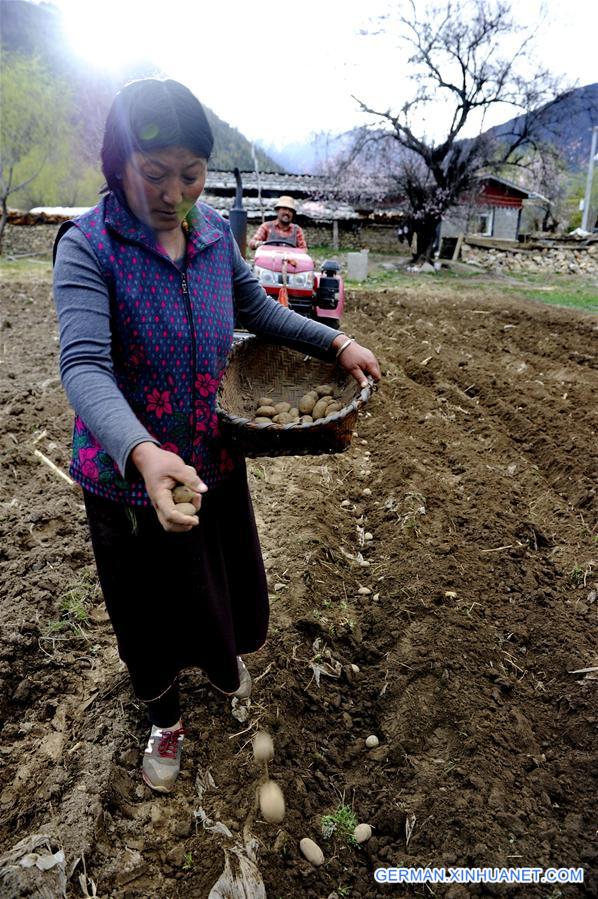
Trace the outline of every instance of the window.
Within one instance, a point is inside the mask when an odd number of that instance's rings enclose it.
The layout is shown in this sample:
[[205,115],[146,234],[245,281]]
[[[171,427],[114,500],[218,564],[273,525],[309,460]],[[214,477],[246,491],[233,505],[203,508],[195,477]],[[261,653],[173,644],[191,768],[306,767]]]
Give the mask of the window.
[[477,232],[482,235],[487,236],[492,236],[493,215],[491,210],[484,213],[481,213],[478,217],[478,225]]

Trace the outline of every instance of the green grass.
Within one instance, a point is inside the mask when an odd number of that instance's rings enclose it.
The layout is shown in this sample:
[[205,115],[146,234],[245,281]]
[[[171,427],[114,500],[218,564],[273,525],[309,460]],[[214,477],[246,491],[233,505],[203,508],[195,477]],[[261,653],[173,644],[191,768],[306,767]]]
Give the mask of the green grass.
[[51,278],[52,268],[52,260],[48,257],[28,257],[20,259],[10,259],[0,255],[0,280],[5,280],[12,277],[22,280],[37,279],[43,277]]
[[[361,282],[345,278],[345,286],[351,290],[399,289],[415,285],[428,286],[436,293],[445,286],[458,290],[462,287],[471,289],[474,284],[482,284],[490,289],[494,287],[514,299],[531,300],[547,304],[581,309],[590,312],[598,312],[598,275],[576,274],[559,274],[547,272],[527,273],[494,273],[477,267],[460,265],[457,270],[445,268],[433,273],[415,274],[401,270],[384,270],[379,267],[384,261],[407,262],[408,257],[399,253],[384,253],[370,251],[369,276],[366,281]],[[346,249],[336,251],[330,246],[315,246],[308,249],[318,264],[326,258],[336,258],[346,267]]]
[[443,286],[458,291],[461,287],[471,290],[476,283],[490,290],[495,289],[515,300],[531,300],[546,304],[574,308],[593,313],[598,312],[598,276],[546,274],[496,274],[479,270],[457,271],[443,269],[439,272],[414,275],[408,272],[398,271],[376,271],[369,275],[366,281],[362,282],[345,279],[345,286],[351,290],[402,289],[408,287],[428,285],[436,295]]
[[381,270],[371,272],[365,281],[357,281],[349,278],[345,278],[345,286],[353,290],[357,290],[361,288],[371,289],[384,288],[399,288],[408,283],[413,283],[413,274],[396,271],[391,271]]
[[[490,289],[494,288],[513,299],[531,300],[547,304],[579,309],[593,313],[598,312],[598,276],[574,274],[530,273],[509,273],[499,274],[472,267],[455,270],[444,268],[437,272],[416,275],[402,270],[384,270],[378,266],[385,261],[407,261],[407,257],[398,253],[370,252],[370,273],[366,281],[360,282],[344,278],[346,287],[354,291],[365,289],[369,290],[400,289],[419,285],[428,287],[436,293],[444,287],[459,291],[461,287],[471,289],[474,284],[481,284]],[[0,256],[0,279],[37,280],[41,278],[51,278],[52,264],[50,258],[40,257],[11,260]],[[319,245],[308,248],[318,267],[325,258],[337,258],[345,269],[348,249],[335,250],[330,246]]]
[[597,564],[595,560],[591,560],[584,565],[583,567],[576,563],[572,569],[569,578],[572,585],[577,587],[584,586],[585,588],[589,576],[593,574],[594,566]]
[[59,617],[48,622],[45,635],[49,639],[55,639],[57,635],[70,636],[87,639],[86,630],[90,623],[89,610],[99,593],[99,586],[95,572],[91,569],[82,569],[78,580],[70,584],[64,593],[60,597],[58,605]]
[[358,820],[350,806],[344,805],[339,805],[333,814],[325,815],[321,817],[321,828],[324,838],[329,839],[333,834],[351,845],[355,843],[354,832],[355,828],[358,824]]
[[547,275],[539,274],[512,275],[511,279],[519,282],[518,286],[512,285],[505,288],[505,292],[525,298],[549,304],[582,309],[591,312],[598,312],[598,277],[556,274]]

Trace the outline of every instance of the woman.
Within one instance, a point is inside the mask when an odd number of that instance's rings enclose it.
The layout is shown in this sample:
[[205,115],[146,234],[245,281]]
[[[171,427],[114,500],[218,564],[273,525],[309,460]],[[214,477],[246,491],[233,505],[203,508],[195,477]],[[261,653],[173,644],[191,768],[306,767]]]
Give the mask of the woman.
[[[299,316],[267,297],[240,255],[227,222],[199,200],[214,140],[202,106],[189,90],[175,81],[149,79],[130,83],[116,96],[107,118],[102,149],[105,195],[97,207],[62,227],[56,241],[54,292],[60,327],[62,381],[75,414],[71,475],[82,487],[99,578],[122,658],[129,670],[136,695],[147,705],[151,731],[141,770],[146,783],[157,792],[170,792],[179,772],[183,734],[177,680],[182,668],[199,666],[217,688],[231,695],[249,696],[252,680],[240,656],[258,650],[266,638],[268,619],[267,586],[247,484],[244,460],[221,442],[215,410],[216,392],[231,347],[235,317],[252,332],[322,358],[334,358],[363,385],[368,374],[381,377],[374,354],[337,331]],[[190,487],[199,516],[177,512],[171,491],[178,483]]]

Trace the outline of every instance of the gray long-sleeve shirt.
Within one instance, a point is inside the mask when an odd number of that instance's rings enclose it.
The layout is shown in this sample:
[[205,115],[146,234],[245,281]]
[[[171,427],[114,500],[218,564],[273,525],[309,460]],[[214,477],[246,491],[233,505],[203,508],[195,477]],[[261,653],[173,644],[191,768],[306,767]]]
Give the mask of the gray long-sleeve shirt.
[[[70,404],[115,462],[124,477],[129,456],[134,447],[144,441],[158,442],[140,422],[116,383],[111,352],[111,324],[109,291],[89,242],[77,228],[71,228],[62,238],[58,244],[54,273],[54,298],[58,316],[60,333],[60,374]],[[340,332],[295,313],[268,297],[241,256],[234,239],[233,279],[235,307],[239,322],[250,331],[268,340],[323,358],[329,357],[331,343]]]

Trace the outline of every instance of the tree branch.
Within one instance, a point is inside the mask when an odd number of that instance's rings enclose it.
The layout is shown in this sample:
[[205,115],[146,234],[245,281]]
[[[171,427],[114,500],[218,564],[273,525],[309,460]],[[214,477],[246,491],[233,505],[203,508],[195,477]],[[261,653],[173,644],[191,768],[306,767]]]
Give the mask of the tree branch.
[[20,183],[10,187],[10,181],[12,180],[13,168],[10,169],[9,188],[2,196],[8,197],[12,193],[14,193],[28,185],[38,177],[46,162],[48,157],[47,152],[39,166],[34,174]]

